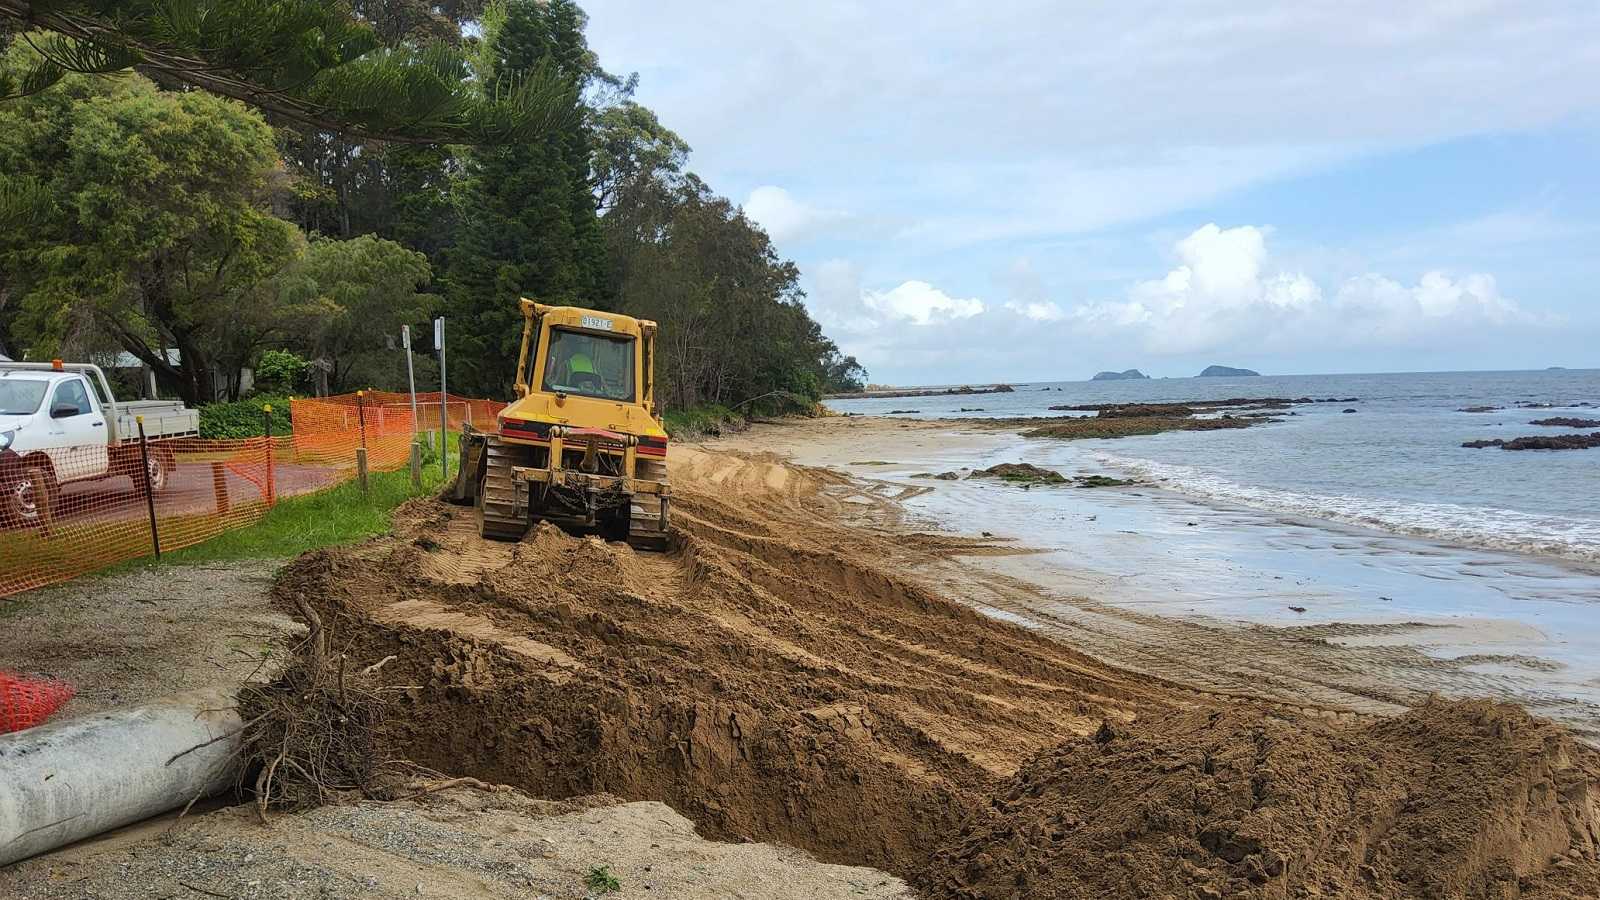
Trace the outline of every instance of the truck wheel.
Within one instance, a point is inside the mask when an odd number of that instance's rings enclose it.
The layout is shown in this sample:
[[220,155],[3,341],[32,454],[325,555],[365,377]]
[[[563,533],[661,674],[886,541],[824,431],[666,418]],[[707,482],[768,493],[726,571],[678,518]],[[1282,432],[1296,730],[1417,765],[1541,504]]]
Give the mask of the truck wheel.
[[[163,461],[159,452],[151,451],[145,461],[145,467],[148,473],[150,486],[152,493],[161,494],[166,488],[171,470]],[[136,488],[142,489],[142,484],[138,484],[139,478],[136,465],[134,475]]]
[[5,486],[3,500],[4,510],[7,518],[23,527],[41,526],[49,521],[55,509],[59,489],[52,471],[47,466],[31,466],[22,470],[18,478]]

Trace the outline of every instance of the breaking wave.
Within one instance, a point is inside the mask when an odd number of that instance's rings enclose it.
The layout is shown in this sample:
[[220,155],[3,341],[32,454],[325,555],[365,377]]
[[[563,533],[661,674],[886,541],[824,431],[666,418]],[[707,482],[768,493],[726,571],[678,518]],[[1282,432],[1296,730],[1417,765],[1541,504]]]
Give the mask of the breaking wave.
[[1097,451],[1096,461],[1189,496],[1242,505],[1301,517],[1316,518],[1463,545],[1557,557],[1587,562],[1600,562],[1600,520],[1543,515],[1496,508],[1356,496],[1307,493],[1237,483],[1219,475],[1193,467],[1125,457]]

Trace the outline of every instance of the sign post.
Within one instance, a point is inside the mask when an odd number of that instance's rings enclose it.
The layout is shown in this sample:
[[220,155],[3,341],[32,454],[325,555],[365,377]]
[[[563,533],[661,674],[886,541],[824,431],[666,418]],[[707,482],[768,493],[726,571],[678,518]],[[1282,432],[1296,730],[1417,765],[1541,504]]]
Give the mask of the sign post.
[[416,396],[412,354],[412,349],[410,325],[402,325],[402,341],[407,363],[408,384],[413,422],[413,440],[415,441],[419,428],[418,412]]
[[447,444],[448,430],[447,399],[446,364],[444,317],[434,319],[434,343],[439,355],[440,385],[440,451],[442,480],[448,481],[448,448]]

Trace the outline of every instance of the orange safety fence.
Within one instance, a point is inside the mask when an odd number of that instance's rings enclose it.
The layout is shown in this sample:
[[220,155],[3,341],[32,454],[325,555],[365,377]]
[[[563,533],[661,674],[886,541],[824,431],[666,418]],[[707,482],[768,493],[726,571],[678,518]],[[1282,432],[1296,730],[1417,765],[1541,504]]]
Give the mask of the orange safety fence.
[[[163,552],[180,549],[258,522],[277,499],[326,489],[356,477],[358,449],[365,448],[369,471],[392,471],[408,466],[415,426],[436,430],[439,422],[438,394],[418,395],[418,416],[414,423],[408,395],[366,391],[359,399],[355,395],[291,400],[291,413],[292,431],[286,436],[219,440],[192,437],[150,438],[143,456],[136,438],[110,447],[104,444],[0,454],[0,597],[65,580],[129,559]],[[503,403],[447,396],[447,423],[452,431],[466,424],[491,429]],[[421,409],[426,397],[431,404],[431,419]]]
[[56,680],[26,678],[0,670],[0,736],[40,725],[76,694],[72,685]]

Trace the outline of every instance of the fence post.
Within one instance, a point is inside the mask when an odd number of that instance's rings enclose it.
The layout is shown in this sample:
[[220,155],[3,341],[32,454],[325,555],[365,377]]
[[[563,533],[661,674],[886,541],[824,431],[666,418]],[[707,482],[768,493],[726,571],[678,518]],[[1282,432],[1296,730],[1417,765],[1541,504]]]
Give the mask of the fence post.
[[367,445],[366,425],[365,416],[365,392],[358,390],[356,394],[359,422],[361,446],[364,449]]
[[230,507],[226,478],[225,464],[220,462],[211,462],[212,481],[218,516],[227,516]]
[[147,501],[147,505],[153,550],[157,561],[161,556],[159,533],[149,466],[150,462],[147,439],[142,416],[136,416],[141,462],[140,471],[143,492]]
[[369,494],[368,471],[368,461],[367,448],[361,447],[356,449],[357,472],[359,485],[363,495]]
[[421,443],[414,438],[410,446],[410,472],[413,489],[419,490],[422,485],[421,479],[422,453]]
[[265,404],[263,408],[265,423],[266,444],[265,448],[266,460],[265,488],[266,494],[266,502],[269,507],[275,505],[274,451],[275,447],[272,436],[272,408],[271,404]]

